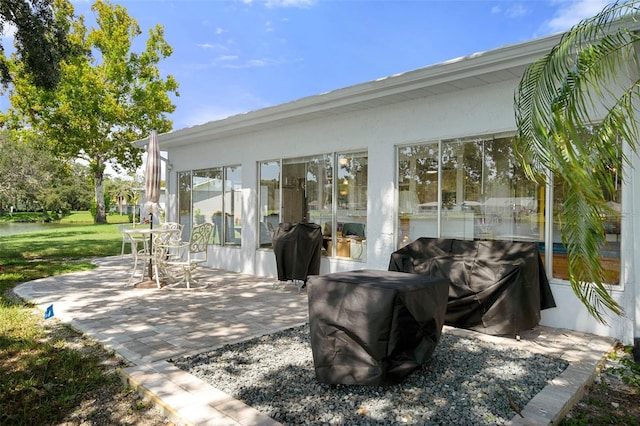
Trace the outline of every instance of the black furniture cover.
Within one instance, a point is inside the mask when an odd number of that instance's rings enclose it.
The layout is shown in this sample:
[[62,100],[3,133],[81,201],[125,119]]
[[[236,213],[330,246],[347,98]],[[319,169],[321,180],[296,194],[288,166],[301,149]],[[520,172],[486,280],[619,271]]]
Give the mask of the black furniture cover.
[[495,335],[516,334],[520,331],[532,328],[539,323],[541,310],[556,306],[536,244],[525,242],[493,241],[471,241],[450,239],[420,238],[391,254],[389,270],[447,278],[451,281],[445,324]]
[[399,383],[430,358],[440,338],[445,314],[449,281],[445,279],[395,272],[371,270],[361,270],[310,277],[307,283],[309,310],[310,334],[316,377],[320,382],[331,384],[385,385]]
[[307,281],[308,275],[315,275],[319,274],[323,238],[320,225],[312,223],[301,222],[299,223],[280,223],[275,231],[272,243],[277,265],[277,273],[279,281],[298,280]]

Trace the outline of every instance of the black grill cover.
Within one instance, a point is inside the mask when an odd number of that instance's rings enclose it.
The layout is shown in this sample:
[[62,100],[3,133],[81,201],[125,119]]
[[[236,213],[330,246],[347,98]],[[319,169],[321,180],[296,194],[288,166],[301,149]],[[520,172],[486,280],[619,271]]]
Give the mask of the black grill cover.
[[363,270],[309,277],[307,285],[309,308],[310,334],[316,377],[321,382],[331,384],[387,385],[399,383],[412,372],[430,358],[440,338],[445,314],[449,281],[445,279],[387,271]]
[[539,323],[541,310],[556,306],[536,244],[525,242],[493,241],[472,241],[449,239],[419,238],[391,255],[389,270],[447,278],[451,281],[445,324],[495,335],[516,334],[520,331],[532,328]]
[[323,239],[320,225],[300,222],[301,223],[280,223],[275,232],[272,242],[274,253],[276,258],[278,279],[281,281],[296,280],[307,280],[308,275],[315,275],[319,274]]

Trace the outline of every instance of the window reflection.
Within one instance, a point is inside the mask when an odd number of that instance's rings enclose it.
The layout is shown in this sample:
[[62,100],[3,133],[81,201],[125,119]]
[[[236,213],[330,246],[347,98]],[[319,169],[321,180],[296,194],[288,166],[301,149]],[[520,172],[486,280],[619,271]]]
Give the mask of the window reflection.
[[[323,255],[345,257],[361,260],[366,260],[366,228],[368,173],[368,158],[366,152],[345,152],[286,159],[281,161],[267,161],[260,163],[260,192],[259,196],[260,216],[260,247],[270,247],[274,228],[281,222],[311,222],[321,225],[323,232]],[[281,216],[278,222],[277,211]]]
[[[437,237],[476,240],[537,241],[543,258],[545,253],[545,209],[546,187],[531,181],[526,177],[516,158],[512,137],[499,137],[483,138],[473,138],[448,140],[398,148],[398,235],[398,247],[420,237]],[[604,185],[617,190],[603,190],[611,211],[605,219],[605,242],[601,261],[606,271],[608,281],[614,284],[620,282],[620,246],[621,178],[619,172],[612,166],[611,173],[612,185]],[[553,186],[551,241],[549,246],[553,254],[552,267],[553,278],[568,279],[566,252],[563,246],[559,229],[560,219],[558,212],[565,198],[564,184],[556,179]]]
[[[601,263],[605,271],[604,281],[610,284],[620,284],[620,268],[621,212],[621,190],[616,190],[612,193],[603,189],[607,203],[611,210],[604,218],[605,243],[601,250],[602,255]],[[563,244],[560,229],[561,218],[560,211],[566,196],[566,192],[563,180],[556,176],[553,187],[553,215],[552,238],[553,262],[553,278],[569,280],[567,253]],[[611,178],[615,183],[613,188],[621,188],[621,177],[616,169],[612,169]]]
[[188,239],[193,226],[207,222],[214,224],[212,243],[219,245],[240,245],[242,197],[241,166],[227,166],[181,172],[178,173],[179,193],[179,220],[183,226],[183,239]]
[[[351,153],[341,153],[337,155],[337,197],[336,233],[327,244],[327,250],[329,254],[341,257],[347,257],[366,261],[366,229],[368,174],[368,157],[366,153],[360,152]],[[333,252],[335,239],[335,254]]]
[[230,166],[225,167],[224,190],[224,220],[225,218],[224,237],[225,245],[232,245],[239,246],[241,243],[242,221],[242,179],[240,166]]
[[516,160],[512,138],[492,138],[490,139],[459,139],[442,142],[442,158],[443,162],[442,181],[442,201],[443,207],[441,236],[445,237],[467,239],[494,239],[516,241],[542,241],[540,222],[540,213],[545,200],[540,198],[539,186],[525,177],[524,171]]
[[259,247],[271,247],[271,244],[274,232],[280,221],[279,217],[280,205],[280,161],[267,161],[260,163],[259,174],[260,172],[259,195]]

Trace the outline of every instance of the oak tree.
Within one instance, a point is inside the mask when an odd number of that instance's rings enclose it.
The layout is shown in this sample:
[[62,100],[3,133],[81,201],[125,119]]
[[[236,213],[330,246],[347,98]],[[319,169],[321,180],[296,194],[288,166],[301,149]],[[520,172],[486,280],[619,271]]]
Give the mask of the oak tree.
[[94,185],[96,206],[95,223],[106,223],[104,199],[104,176],[106,164],[111,163],[115,168],[134,169],[141,164],[141,150],[131,145],[131,141],[145,138],[154,128],[160,133],[171,130],[172,122],[166,115],[175,110],[170,95],[178,96],[176,80],[170,75],[162,77],[156,64],[173,53],[170,45],[165,41],[163,27],[157,25],[149,30],[145,48],[140,52],[132,51],[133,43],[142,32],[136,20],[129,16],[125,7],[98,0],[91,7],[97,16],[95,28],[88,29],[82,16],[74,17],[72,5],[66,0],[54,0],[55,19],[70,22],[68,36],[70,44],[82,46],[81,51],[62,62],[59,84],[50,91],[34,85],[23,65],[16,61],[13,73],[13,85],[10,94],[13,116],[41,132],[50,143],[52,151],[64,158],[77,158],[85,160],[90,166]]
[[[68,29],[66,20],[57,20],[53,13],[52,0],[1,0],[0,5],[0,34],[5,35],[13,34],[16,57],[24,63],[25,70],[31,77],[34,84],[44,88],[53,88],[60,79],[60,62],[71,53],[73,49],[66,37]],[[11,81],[11,75],[9,71],[9,63],[3,47],[0,43],[0,83],[6,87]]]

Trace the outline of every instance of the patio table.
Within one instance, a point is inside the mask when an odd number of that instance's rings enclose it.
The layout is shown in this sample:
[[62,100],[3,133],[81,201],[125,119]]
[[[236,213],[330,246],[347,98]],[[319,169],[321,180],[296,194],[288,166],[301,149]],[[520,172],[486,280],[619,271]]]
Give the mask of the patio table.
[[[167,268],[164,267],[164,259],[168,252],[168,246],[173,237],[180,232],[178,229],[156,228],[134,228],[123,231],[132,237],[140,238],[144,241],[143,245],[143,249],[134,253],[134,264],[131,276],[128,282],[131,282],[136,273],[138,263],[140,260],[144,261],[141,281],[135,284],[136,287],[146,287],[154,277],[157,288],[161,288],[160,273],[170,280],[173,280]],[[149,281],[144,281],[144,266],[147,262],[149,260]]]

